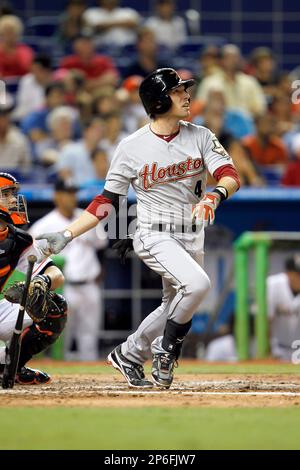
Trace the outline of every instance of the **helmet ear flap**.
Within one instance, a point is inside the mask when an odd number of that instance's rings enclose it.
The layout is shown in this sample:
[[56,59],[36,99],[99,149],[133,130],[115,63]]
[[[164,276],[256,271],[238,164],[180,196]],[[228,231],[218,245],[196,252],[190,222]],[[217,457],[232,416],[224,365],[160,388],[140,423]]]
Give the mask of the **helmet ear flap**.
[[157,101],[154,105],[155,110],[154,110],[152,114],[163,114],[167,112],[171,108],[172,104],[172,100],[169,95],[166,94],[162,96],[160,100]]

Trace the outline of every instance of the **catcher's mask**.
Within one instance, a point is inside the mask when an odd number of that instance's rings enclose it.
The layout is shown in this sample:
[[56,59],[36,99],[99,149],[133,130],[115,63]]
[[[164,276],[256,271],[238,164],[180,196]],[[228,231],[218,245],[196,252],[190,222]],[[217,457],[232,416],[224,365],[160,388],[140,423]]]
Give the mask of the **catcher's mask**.
[[[18,193],[20,186],[18,182],[15,177],[8,173],[0,172],[0,216],[5,222],[9,223],[13,223],[15,225],[24,225],[29,223],[26,200],[24,196]],[[10,218],[10,221],[7,216],[7,214]]]
[[182,80],[176,71],[171,68],[162,68],[153,72],[144,79],[141,84],[139,90],[139,94],[144,107],[147,113],[151,118],[157,114],[164,114],[172,107],[172,101],[169,95],[169,92],[183,85],[186,89],[194,85],[195,81],[192,79],[186,80]]

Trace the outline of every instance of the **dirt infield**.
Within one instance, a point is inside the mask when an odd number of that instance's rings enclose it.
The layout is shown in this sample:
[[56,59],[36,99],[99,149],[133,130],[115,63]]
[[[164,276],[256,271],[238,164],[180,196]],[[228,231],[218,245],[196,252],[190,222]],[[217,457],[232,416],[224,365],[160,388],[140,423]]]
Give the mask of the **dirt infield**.
[[0,390],[0,407],[38,407],[55,407],[59,406],[76,407],[148,407],[153,406],[176,407],[278,407],[300,406],[300,376],[288,375],[230,375],[221,374],[217,375],[180,375],[169,390],[162,390],[156,387],[152,389],[138,390],[128,388],[121,376],[105,375],[74,375],[54,376],[50,384],[42,386],[21,386],[17,385],[11,390]]

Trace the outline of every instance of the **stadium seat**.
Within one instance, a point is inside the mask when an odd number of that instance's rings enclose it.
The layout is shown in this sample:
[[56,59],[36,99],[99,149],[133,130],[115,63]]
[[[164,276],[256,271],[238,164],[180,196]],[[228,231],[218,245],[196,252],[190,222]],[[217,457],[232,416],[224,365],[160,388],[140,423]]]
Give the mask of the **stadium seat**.
[[26,34],[34,36],[43,36],[48,38],[53,37],[56,33],[58,25],[58,16],[37,16],[31,18],[27,20],[25,26]]
[[5,78],[6,91],[14,97],[15,97],[16,93],[17,93],[20,77],[9,77]]
[[212,45],[221,46],[227,42],[225,38],[216,36],[189,36],[186,40],[176,51],[176,55],[185,57],[198,58],[202,48],[206,46]]

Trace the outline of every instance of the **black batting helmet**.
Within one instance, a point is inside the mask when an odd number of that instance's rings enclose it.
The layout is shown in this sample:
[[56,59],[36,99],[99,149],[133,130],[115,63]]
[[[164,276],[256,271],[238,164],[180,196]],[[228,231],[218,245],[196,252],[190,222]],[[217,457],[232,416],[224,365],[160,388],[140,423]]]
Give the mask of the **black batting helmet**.
[[168,94],[172,90],[182,85],[184,85],[186,89],[194,85],[195,81],[192,79],[186,80],[182,80],[176,71],[172,68],[161,68],[148,75],[142,82],[139,89],[139,93],[141,100],[148,115],[153,116],[157,114],[164,114],[172,107],[172,101]]

